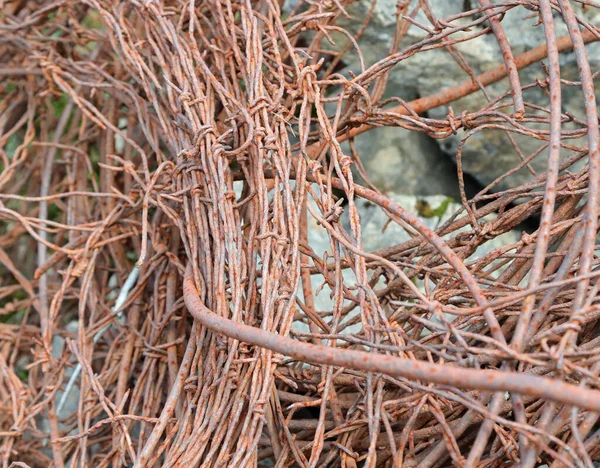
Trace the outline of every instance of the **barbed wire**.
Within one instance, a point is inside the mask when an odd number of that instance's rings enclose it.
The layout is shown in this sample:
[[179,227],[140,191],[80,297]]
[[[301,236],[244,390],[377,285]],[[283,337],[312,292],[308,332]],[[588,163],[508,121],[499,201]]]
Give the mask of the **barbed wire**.
[[[130,2],[56,0],[4,2],[0,23],[2,66],[0,70],[0,265],[0,425],[2,466],[346,466],[585,466],[600,458],[598,264],[596,248],[600,166],[598,118],[592,71],[586,51],[600,34],[584,13],[598,6],[590,1],[548,0],[483,1],[452,17],[438,18],[435,6],[424,0],[397,3],[395,33],[385,57],[368,66],[359,40],[373,15],[374,3],[367,2],[365,18],[352,18],[351,0],[303,1],[284,11],[280,1]],[[461,136],[456,156],[462,208],[435,230],[375,188],[358,183],[361,154],[342,145],[374,127],[398,127],[439,139]],[[492,130],[537,141],[537,151],[523,155],[518,165],[470,198],[465,191],[462,154],[472,135]],[[390,77],[412,56],[445,49],[465,72],[463,82],[449,83],[445,90],[408,102],[385,94]],[[411,239],[374,252],[364,249],[359,199],[369,201],[410,234]],[[544,30],[545,43],[517,55],[503,29],[510,11],[534,17]],[[495,38],[503,61],[478,75],[460,54],[460,45],[486,35]],[[477,256],[478,248],[528,220],[539,220],[539,227],[513,243]],[[483,107],[437,118],[427,112],[482,90],[488,99]],[[503,190],[499,182],[537,158],[547,158],[547,169],[518,186]],[[560,92],[566,87],[581,87],[585,117],[568,107]],[[561,76],[560,54],[572,52],[577,60],[578,82]],[[329,245],[323,255],[309,241],[310,219],[318,223]],[[318,280],[331,291],[331,310],[317,310]],[[519,71],[542,60],[540,76],[529,84]],[[347,55],[356,54],[360,70],[343,69]],[[539,89],[547,101],[529,102],[526,90]],[[494,82],[505,87],[497,97],[485,91]],[[568,36],[557,37],[555,23],[567,25]],[[363,24],[356,33],[349,32],[348,23]],[[139,267],[137,282],[126,280]],[[423,39],[407,38],[416,29]]]

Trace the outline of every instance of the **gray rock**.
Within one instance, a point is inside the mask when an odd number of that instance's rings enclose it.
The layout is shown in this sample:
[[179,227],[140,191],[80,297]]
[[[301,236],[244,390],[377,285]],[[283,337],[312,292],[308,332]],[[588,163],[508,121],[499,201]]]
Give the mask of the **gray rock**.
[[[58,415],[59,418],[64,418],[76,412],[78,408],[80,393],[78,385],[74,385],[65,404]],[[62,355],[65,344],[65,338],[56,334],[52,339],[52,354],[55,359],[59,359]],[[65,330],[70,333],[75,334],[78,332],[79,322],[76,320],[68,323]],[[73,375],[74,369],[73,365],[65,368],[65,379],[68,380]],[[60,389],[56,395],[55,402],[58,403],[61,399],[64,392]]]
[[[360,215],[361,223],[363,251],[371,252],[398,244],[413,237],[403,227],[394,222],[387,224],[388,218],[384,212],[377,206],[362,199],[355,199],[356,205]],[[442,224],[459,209],[461,205],[450,201],[447,196],[435,196],[419,197],[392,193],[388,193],[388,197],[408,211],[418,216],[430,229],[435,229]],[[308,243],[318,256],[323,257],[327,251],[331,256],[332,251],[327,231],[309,213],[308,218]],[[316,310],[320,312],[334,310],[334,301],[331,290],[324,280],[323,275],[313,275],[311,279]],[[517,242],[521,238],[521,233],[515,230],[504,234],[480,246],[474,254],[467,260],[471,261],[481,257],[494,249]],[[343,274],[344,285],[350,288],[356,285],[356,278],[350,269],[344,269]],[[441,216],[424,217],[420,213],[424,213],[423,206],[427,206],[437,213],[442,211],[437,209],[445,204],[446,209]],[[293,328],[296,332],[308,332],[308,325],[294,321]],[[340,220],[345,229],[351,233],[346,209]],[[360,323],[346,328],[343,333],[356,333],[360,331],[361,327]],[[359,313],[356,309],[344,322]],[[318,212],[315,204],[311,200],[311,207]],[[459,232],[468,231],[470,227],[463,227]],[[424,289],[423,282],[419,281],[418,286]],[[302,299],[302,288],[300,287],[298,293]],[[450,234],[447,238],[453,237],[455,234]],[[492,214],[485,219],[493,218]],[[343,303],[348,306],[348,301]]]
[[[72,389],[70,395],[61,411],[57,413],[59,420],[64,418],[72,414],[78,410],[80,391],[77,384]],[[43,450],[48,456],[52,455],[50,444],[50,435],[51,433],[50,424],[44,411],[36,419],[40,430],[48,436],[42,439]],[[64,349],[66,341],[64,337],[60,335],[54,335],[52,338],[52,357],[55,359],[60,359]],[[79,327],[79,322],[75,320],[68,323],[64,329],[69,333],[76,334]],[[64,373],[66,379],[70,378],[73,373],[73,367],[66,367]],[[58,390],[55,397],[55,404],[57,405],[63,394],[63,390]],[[64,431],[69,427],[59,421],[59,430]],[[77,431],[72,429],[71,434]]]
[[[356,137],[355,142],[356,148],[369,179],[372,184],[383,192],[391,191],[397,193],[421,196],[445,194],[454,198],[459,198],[459,192],[455,165],[443,155],[439,146],[433,139],[424,133],[410,131],[400,128],[386,128],[377,128]],[[363,182],[362,178],[358,178],[358,182]]]
[[[414,96],[427,96],[466,81],[470,78],[443,47],[416,54],[397,64],[390,73],[386,96],[399,96],[404,99],[410,99]],[[483,185],[487,185],[520,163],[520,157],[504,131],[486,130],[474,134],[467,142],[462,155],[463,168]],[[370,131],[363,139],[361,155],[367,166],[374,160],[375,172],[382,171],[377,162],[381,157],[385,160],[401,160],[406,163],[397,169],[388,165],[389,173],[380,186],[381,179],[375,174],[374,183],[384,190],[388,190],[393,179],[392,172],[417,172],[424,166],[429,167],[433,158],[432,152],[407,158],[407,152],[401,145],[391,150],[388,143],[395,137]],[[371,22],[359,42],[367,67],[386,57],[395,29],[396,0],[380,0],[376,3]],[[502,24],[515,56],[545,43],[543,25],[537,25],[537,14],[518,6],[505,15]],[[456,46],[474,72],[478,74],[502,64],[502,57],[495,37],[492,33],[470,40]],[[446,18],[477,6],[478,2],[458,0],[428,0],[434,14],[439,19]],[[563,86],[563,111],[568,111],[580,118],[584,117],[583,100],[580,87]],[[353,19],[341,21],[347,29],[353,32],[358,30],[371,5],[371,0],[361,0],[347,8]],[[482,109],[488,102],[481,91],[451,103],[455,114]],[[561,76],[569,80],[579,80],[578,68],[574,53],[561,53]],[[519,71],[522,86],[546,77],[542,64],[538,63]],[[523,168],[496,186],[501,190],[518,186],[532,177],[528,168]],[[524,101],[545,107],[549,107],[549,97],[538,88],[524,91]],[[465,133],[461,131],[457,134],[439,142],[443,152],[455,159],[458,145]],[[533,138],[515,135],[515,139],[523,155],[529,156],[542,144]],[[413,24],[401,46],[401,50],[425,38],[427,33]],[[585,12],[580,4],[572,4],[577,13],[593,24],[600,22],[600,9],[589,7]],[[420,195],[429,193],[417,191],[415,186],[405,183],[406,178],[399,174],[395,192]],[[600,43],[587,45],[588,57],[594,70],[600,67]],[[508,79],[485,88],[493,100],[509,89]],[[531,162],[532,169],[538,172],[546,170],[547,153],[545,150]],[[361,69],[357,54],[352,52],[345,59],[348,69],[360,74]],[[429,117],[443,119],[448,115],[449,106],[442,106],[428,112]],[[555,23],[557,37],[568,35],[568,30],[558,14]],[[416,21],[430,28],[431,24],[422,11],[416,16]],[[345,38],[339,34],[333,36],[337,47],[345,45]],[[398,154],[384,158],[381,151]],[[586,144],[584,140],[577,140],[578,145]],[[457,19],[457,23],[471,20],[467,19]],[[466,34],[460,33],[452,36],[458,38]],[[510,105],[505,112],[513,112]],[[487,22],[477,28],[482,30]],[[417,3],[413,0],[410,9]],[[437,193],[453,194],[445,191]],[[472,28],[471,34],[478,29]]]
[[[387,224],[389,218],[382,209],[368,201],[360,199],[355,202],[361,216],[362,241],[364,250],[372,252],[398,244],[411,239],[414,235],[410,235],[405,228],[394,222]],[[452,202],[445,196],[436,196],[418,197],[391,193],[386,194],[393,201],[412,214],[417,215],[423,223],[433,230],[439,227],[461,208],[460,204]],[[517,230],[504,234],[480,246],[477,250],[468,260],[474,260],[483,256],[496,248],[511,244],[519,240],[521,235]],[[466,226],[457,232],[464,232],[470,230],[470,226]],[[457,233],[447,235],[446,239],[454,237]],[[445,206],[445,210],[441,216],[436,215],[442,211]],[[483,219],[493,219],[494,214]],[[428,216],[423,216],[426,211]]]

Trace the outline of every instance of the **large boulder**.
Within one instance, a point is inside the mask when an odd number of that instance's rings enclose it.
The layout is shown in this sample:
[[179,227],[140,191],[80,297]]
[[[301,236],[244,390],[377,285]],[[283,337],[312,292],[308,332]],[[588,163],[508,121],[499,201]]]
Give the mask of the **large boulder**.
[[[455,160],[457,147],[465,135],[464,131],[440,141],[427,139],[425,135],[404,136],[402,131],[389,129],[369,132],[359,137],[360,155],[367,170],[373,173],[373,182],[383,190],[389,190],[392,184],[395,192],[420,195],[432,193],[429,180],[440,185],[439,193],[452,194],[446,191],[453,184],[438,172],[426,170],[442,159],[440,153],[431,149],[432,143],[439,143],[443,154]],[[390,73],[386,96],[398,96],[406,100],[430,95],[471,79],[444,47],[415,54],[397,64]],[[468,139],[462,155],[463,169],[483,185],[487,185],[519,164],[521,158],[504,131],[486,130],[476,133]],[[395,29],[397,0],[378,0],[373,11],[371,22],[358,41],[367,67],[386,57]],[[545,43],[544,27],[538,23],[538,14],[519,5],[507,13],[501,22],[515,57]],[[473,71],[478,74],[504,63],[495,37],[491,32],[480,37],[457,44],[457,48]],[[477,0],[428,0],[436,19],[441,19],[477,8]],[[531,163],[530,168],[523,168],[500,183],[495,190],[502,190],[520,185],[531,177],[531,170],[538,172],[546,170],[547,151],[542,151]],[[342,25],[352,33],[358,31],[372,4],[372,0],[361,0],[346,7],[352,19],[341,19]],[[580,118],[584,118],[583,100],[580,86],[563,85],[563,111],[568,111]],[[477,92],[451,103],[455,114],[482,109],[489,102],[483,92]],[[574,52],[563,52],[561,56],[561,76],[569,81],[580,79]],[[546,74],[540,62],[519,71],[522,86],[546,79]],[[537,139],[516,134],[514,138],[523,156],[531,155],[541,144]],[[537,87],[524,92],[524,101],[544,107],[549,107],[549,96]],[[594,24],[600,22],[600,9],[591,7],[584,8],[580,4],[571,2],[577,14]],[[425,38],[429,33],[412,24],[402,43],[401,50]],[[508,79],[486,87],[489,98],[494,99],[510,89]],[[600,43],[587,45],[588,57],[594,70],[600,67]],[[345,57],[346,69],[358,74],[361,70],[358,55],[351,51]],[[561,37],[569,33],[558,12],[555,16],[556,36]],[[449,111],[448,106],[441,106],[428,112],[431,118],[445,118]],[[419,183],[406,183],[407,174],[422,172],[421,179],[426,187],[418,187]],[[417,22],[432,30],[432,24],[421,10],[415,18]],[[332,33],[337,48],[345,46],[347,39],[341,34]],[[473,34],[487,26],[487,21],[468,32]],[[456,38],[464,37],[467,33],[460,32],[451,37]],[[455,23],[471,21],[473,17],[469,16]],[[409,11],[416,5],[417,0],[412,0]],[[586,140],[578,140],[575,144],[584,145]],[[512,107],[507,107],[506,112],[512,112]],[[407,143],[397,144],[399,139]]]

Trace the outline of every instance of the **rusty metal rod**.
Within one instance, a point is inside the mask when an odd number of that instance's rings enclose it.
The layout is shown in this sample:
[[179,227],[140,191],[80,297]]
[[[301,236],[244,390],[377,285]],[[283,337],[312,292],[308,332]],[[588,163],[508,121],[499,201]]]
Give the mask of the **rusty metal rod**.
[[488,391],[507,391],[536,397],[593,411],[600,412],[600,391],[582,388],[564,382],[522,373],[461,368],[434,364],[386,355],[316,345],[298,341],[216,315],[201,302],[193,278],[191,264],[188,263],[183,286],[185,303],[189,311],[202,325],[219,334],[309,363],[334,366],[383,374],[442,385]]

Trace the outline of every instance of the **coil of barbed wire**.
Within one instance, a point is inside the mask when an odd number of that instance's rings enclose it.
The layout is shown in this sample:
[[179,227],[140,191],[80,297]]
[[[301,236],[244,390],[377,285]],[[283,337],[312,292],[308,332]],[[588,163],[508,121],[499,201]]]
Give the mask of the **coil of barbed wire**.
[[[391,19],[392,38],[372,60],[360,38],[379,10],[376,1],[207,0],[194,2],[82,0],[5,1],[0,19],[0,268],[0,425],[2,466],[157,466],[398,467],[595,466],[600,460],[600,322],[596,246],[600,200],[600,141],[593,58],[600,35],[598,3],[590,0],[531,0],[460,2],[461,13],[444,17],[436,1],[398,1]],[[355,142],[371,130],[392,127],[458,143],[453,153],[461,208],[434,228],[371,183]],[[411,101],[391,94],[390,79],[404,80],[403,64],[433,51],[446,54],[465,72],[462,79]],[[473,138],[500,132],[520,156],[515,166],[472,194],[466,188],[465,154]],[[406,231],[407,239],[373,251],[365,247],[363,202],[386,214],[386,223]],[[484,69],[470,66],[461,51],[486,36],[503,59]],[[516,17],[541,40],[528,50],[515,50],[504,29]],[[532,227],[515,241],[483,252],[484,246],[525,223]],[[509,187],[504,181],[518,172],[530,172],[525,181]],[[310,239],[317,228],[327,245],[323,254]],[[470,108],[464,98],[485,95],[485,104]],[[566,55],[576,64],[577,76],[565,73]],[[563,97],[576,88],[580,107]],[[538,149],[527,155],[519,147],[524,140]],[[327,295],[327,311],[315,299]],[[523,73],[536,66],[536,79]],[[544,170],[532,168],[543,159]]]

